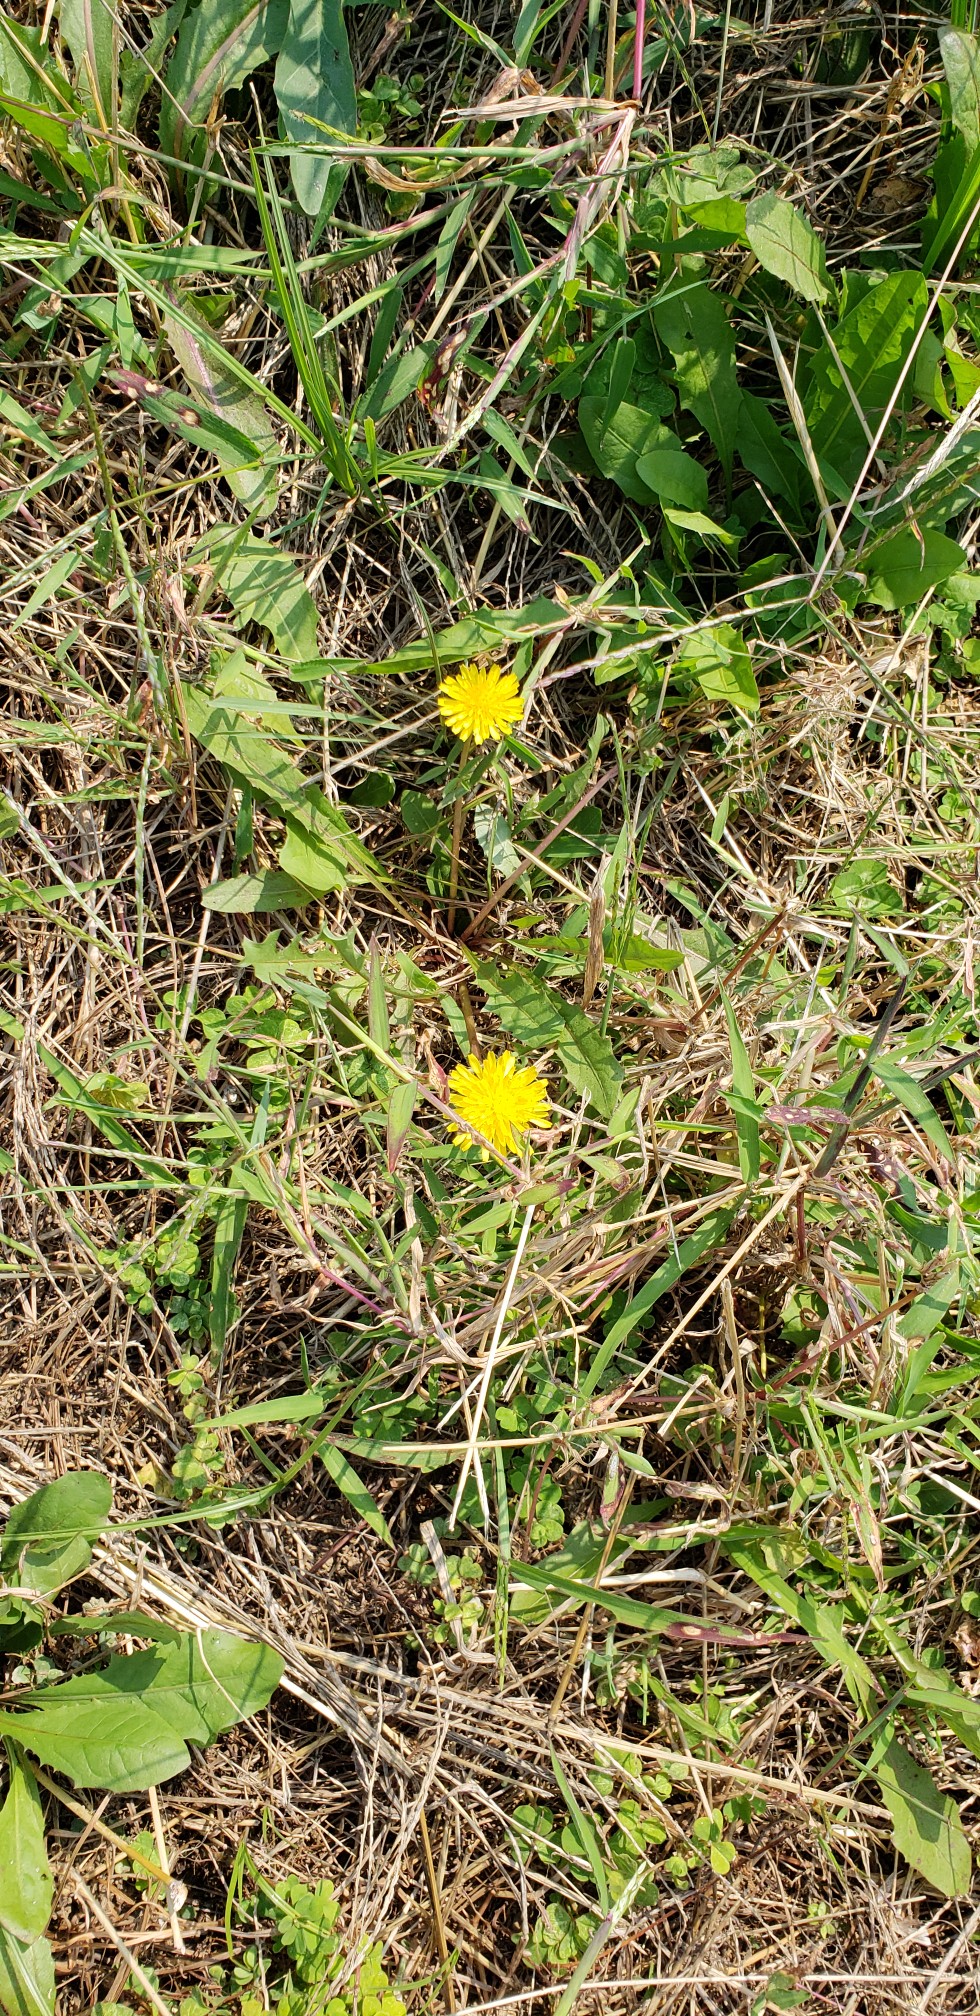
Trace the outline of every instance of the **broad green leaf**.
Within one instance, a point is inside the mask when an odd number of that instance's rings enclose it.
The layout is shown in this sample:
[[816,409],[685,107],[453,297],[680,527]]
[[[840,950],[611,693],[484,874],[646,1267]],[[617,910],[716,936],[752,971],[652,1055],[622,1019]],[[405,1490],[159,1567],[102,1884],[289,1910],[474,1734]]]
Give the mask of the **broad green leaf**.
[[145,1115],[152,1110],[150,1088],[147,1081],[124,1079],[114,1072],[100,1072],[90,1075],[85,1084],[85,1091],[97,1105],[132,1115]]
[[874,1059],[872,1067],[875,1078],[903,1108],[935,1147],[943,1160],[955,1166],[956,1159],[944,1128],[926,1090],[890,1056],[877,1055]]
[[46,1851],[44,1820],[36,1779],[19,1756],[14,1745],[8,1741],[9,1786],[0,1814],[0,1928],[28,1946],[44,1932],[50,1916],[53,1892],[53,1880]]
[[182,160],[201,162],[206,148],[206,122],[213,107],[228,90],[239,86],[281,46],[288,16],[288,0],[203,0],[183,20],[166,74],[160,113],[160,141],[163,152]]
[[965,566],[965,552],[958,543],[937,530],[924,530],[918,534],[910,528],[903,528],[874,549],[865,561],[869,578],[863,599],[887,610],[895,610],[913,607],[930,590],[960,571]]
[[55,1977],[52,1950],[46,1938],[40,1937],[28,1946],[11,1936],[0,1925],[0,2007],[7,2016],[55,2016]]
[[[274,429],[262,402],[233,376],[222,344],[185,298],[180,300],[180,317],[165,311],[163,320],[167,338],[199,409],[194,433],[211,447],[234,496],[256,517],[266,517],[275,509],[278,491],[277,457],[278,446]],[[100,0],[86,0],[86,4],[100,5]],[[312,641],[315,650],[315,616]]]
[[265,1706],[280,1681],[284,1663],[272,1647],[211,1628],[198,1635],[185,1634],[175,1644],[126,1657],[114,1657],[102,1677],[114,1699],[140,1696],[155,1708],[184,1739],[200,1746]]
[[112,130],[115,124],[114,98],[117,57],[114,45],[114,9],[109,0],[60,0],[60,26],[62,38],[70,50],[75,67],[76,84],[83,100],[95,106],[105,130]]
[[490,802],[474,807],[473,818],[474,836],[492,870],[502,877],[519,870],[523,862],[513,843],[509,819]]
[[[680,448],[679,443],[675,446],[657,446],[637,458],[636,474],[657,498],[679,507],[706,513],[708,505],[708,474],[695,459]],[[671,442],[677,438],[670,435]]]
[[675,662],[675,670],[695,677],[708,698],[721,701],[750,713],[758,711],[760,699],[748,649],[738,631],[728,624],[717,624],[693,634],[686,640]]
[[767,403],[753,394],[743,391],[736,428],[736,450],[744,467],[757,477],[766,491],[788,499],[796,513],[800,508],[800,462],[791,444],[782,433]]
[[197,687],[182,687],[184,708],[190,731],[238,780],[249,785],[257,795],[270,802],[287,822],[287,841],[279,854],[285,874],[309,890],[333,889],[357,880],[384,881],[384,872],[352,832],[344,816],[304,776],[292,759],[230,704],[215,703]]
[[657,503],[657,494],[637,475],[637,463],[642,456],[659,447],[681,448],[677,438],[663,423],[661,412],[670,409],[670,395],[664,390],[655,410],[623,401],[618,404],[607,427],[603,425],[605,398],[587,396],[579,400],[578,417],[582,433],[600,471],[635,502],[649,504]]
[[886,862],[878,857],[863,857],[853,861],[833,879],[830,893],[834,907],[846,915],[858,912],[871,918],[903,914],[905,906],[902,896],[890,878]]
[[174,1644],[130,1655],[114,1655],[100,1672],[82,1675],[24,1698],[26,1706],[13,1714],[0,1715],[0,1732],[15,1736],[26,1748],[82,1786],[121,1791],[144,1789],[182,1771],[189,1760],[187,1741],[202,1746],[246,1716],[265,1706],[281,1677],[282,1661],[270,1648],[211,1629],[197,1636],[185,1635]]
[[249,1403],[217,1417],[210,1417],[203,1422],[202,1426],[226,1429],[239,1426],[294,1424],[318,1419],[326,1412],[330,1402],[330,1394],[314,1387],[298,1394],[286,1395],[272,1400]]
[[351,878],[347,863],[329,835],[316,832],[287,816],[286,821],[287,835],[279,851],[280,867],[285,877],[304,886],[317,895],[324,895],[347,886]]
[[600,435],[605,433],[628,392],[634,377],[636,362],[636,342],[627,336],[620,340],[613,348],[607,389],[600,424]]
[[201,895],[202,908],[224,914],[260,915],[280,910],[303,909],[316,899],[310,888],[302,886],[290,875],[277,871],[267,871],[254,875],[243,874],[209,886]]
[[764,269],[789,285],[807,301],[820,302],[829,299],[833,291],[828,277],[824,244],[807,219],[793,204],[772,193],[755,198],[746,208],[746,233],[750,247]]
[[35,1709],[0,1714],[0,1734],[11,1735],[45,1764],[67,1776],[77,1787],[97,1787],[113,1791],[143,1790],[183,1771],[191,1760],[185,1744],[155,1709],[139,1700],[65,1698],[68,1688],[77,1687],[77,1681],[48,1690],[44,1703]]
[[[568,1574],[582,1584],[595,1581],[600,1569],[605,1542],[601,1528],[582,1522],[572,1529],[561,1548],[547,1556],[547,1569],[556,1576]],[[541,1623],[567,1600],[555,1589],[550,1592],[528,1587],[518,1591],[512,1587],[509,1593],[509,1610],[529,1626]],[[607,1561],[607,1567],[611,1567],[626,1547],[625,1539],[615,1542]]]
[[436,802],[426,794],[411,790],[404,790],[399,801],[399,809],[406,829],[412,837],[429,838],[443,826],[442,814]]
[[972,1855],[956,1802],[938,1789],[932,1776],[893,1735],[872,1757],[872,1766],[892,1819],[895,1847],[932,1887],[946,1897],[968,1896],[971,1888]]
[[24,26],[0,13],[0,112],[6,113],[23,130],[46,143],[55,152],[63,155],[72,151],[70,129],[78,114],[77,102],[64,81],[53,70],[49,51],[41,44],[39,28]]
[[[47,458],[60,462],[61,452],[47,435],[37,419],[22,406],[7,388],[0,391],[0,424],[6,432],[7,428],[27,440]],[[2,57],[2,38],[0,38],[0,57]]]
[[733,552],[737,550],[740,534],[728,529],[704,513],[692,512],[664,503],[663,508],[666,523],[674,530],[681,533],[688,532],[696,539],[706,544],[716,544]]
[[386,1520],[371,1493],[341,1450],[330,1438],[324,1438],[317,1444],[317,1452],[328,1474],[359,1516],[384,1543],[392,1548],[395,1544]]
[[672,972],[684,963],[684,953],[650,941],[634,932],[623,938],[610,926],[604,935],[607,940],[606,952],[607,962],[619,971],[633,973],[647,971]]
[[980,47],[975,36],[955,27],[945,25],[938,28],[939,47],[949,89],[950,115],[953,124],[962,136],[970,154],[980,148]]
[[560,993],[517,967],[506,969],[487,963],[476,963],[476,979],[487,996],[488,1009],[519,1042],[530,1050],[554,1048],[575,1090],[586,1095],[599,1114],[608,1119],[614,1109],[622,1086],[623,1070],[608,1039],[582,1009],[564,1000]]
[[735,339],[720,297],[704,283],[683,277],[655,300],[654,315],[658,333],[672,354],[681,405],[693,414],[708,434],[719,455],[727,484],[730,480],[741,398],[735,367]]
[[551,1762],[555,1778],[567,1808],[582,1851],[590,1866],[598,1895],[600,1909],[604,1914],[609,1909],[609,1890],[602,1852],[602,1846],[594,1824],[579,1803],[552,1745]]
[[[29,623],[39,610],[56,598],[59,591],[69,577],[79,566],[79,551],[74,547],[70,547],[48,566],[32,593],[9,626],[9,635],[14,633]],[[9,830],[16,830],[16,825]]]
[[955,246],[959,245],[958,258],[970,253],[976,239],[976,209],[980,188],[980,146],[970,147],[961,132],[955,129],[946,142],[939,147],[932,168],[934,195],[923,226],[922,269],[930,275],[949,258]]
[[44,1613],[37,1607],[18,1597],[0,1596],[0,1656],[31,1651],[41,1642],[44,1635]]
[[[355,135],[357,126],[357,102],[354,76],[343,13],[343,0],[291,0],[275,73],[275,91],[286,137],[293,142],[315,142],[322,137],[306,114],[338,134]],[[337,183],[336,166],[327,158],[295,151],[289,158],[297,197],[308,216],[319,216],[332,175]]]
[[858,473],[868,452],[867,428],[876,433],[929,304],[926,279],[918,272],[897,272],[877,281],[831,330],[836,352],[849,381],[845,386],[840,367],[825,344],[817,349],[804,399],[805,417],[819,462],[849,484]]
[[437,304],[445,291],[458,239],[474,202],[475,192],[471,188],[453,204],[444,222],[437,241],[434,259],[434,282],[433,299]]
[[277,651],[285,659],[299,662],[314,657],[317,648],[317,612],[296,560],[261,537],[234,525],[216,525],[197,542],[190,555],[192,563],[207,560],[240,621],[257,623],[271,631]]
[[49,1619],[47,1625],[48,1635],[124,1635],[144,1637],[162,1643],[176,1643],[181,1635],[178,1629],[140,1611],[98,1612],[77,1613]]
[[[896,1847],[932,1885],[946,1895],[961,1895],[969,1888],[971,1864],[970,1852],[955,1803],[939,1792],[930,1774],[918,1764],[889,1731],[873,1752],[871,1762],[892,1820]],[[795,1623],[807,1631],[825,1661],[840,1666],[849,1693],[868,1720],[879,1711],[880,1697],[873,1670],[844,1636],[835,1606],[818,1604],[800,1594],[766,1566],[756,1545],[722,1540],[725,1551]]]
[[0,1572],[8,1584],[39,1594],[53,1594],[87,1567],[91,1558],[91,1543],[101,1535],[108,1522],[113,1493],[108,1478],[94,1471],[75,1471],[41,1487],[12,1511],[0,1541]]
[[[959,1294],[962,1284],[962,1270],[958,1264],[946,1271],[916,1298],[904,1316],[900,1318],[896,1326],[900,1334],[908,1341],[931,1338]],[[914,1387],[907,1377],[904,1392],[910,1398]]]

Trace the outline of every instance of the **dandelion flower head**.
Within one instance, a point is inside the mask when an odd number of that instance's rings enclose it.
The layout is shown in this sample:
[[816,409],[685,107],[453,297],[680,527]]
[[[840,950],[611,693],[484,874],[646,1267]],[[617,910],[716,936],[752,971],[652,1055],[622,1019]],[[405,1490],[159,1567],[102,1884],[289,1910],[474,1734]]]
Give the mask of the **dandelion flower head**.
[[479,744],[498,739],[521,720],[523,704],[516,675],[496,665],[481,667],[474,663],[463,663],[457,673],[446,677],[438,688],[437,701],[440,714],[450,729],[461,741]]
[[[514,1151],[518,1137],[530,1128],[549,1125],[550,1107],[544,1083],[533,1066],[518,1067],[514,1054],[507,1051],[480,1059],[471,1054],[467,1065],[457,1065],[449,1076],[449,1098],[459,1116],[502,1153]],[[450,1128],[457,1145],[464,1148],[472,1147],[472,1137],[460,1126]],[[488,1159],[488,1148],[480,1147],[483,1160]]]

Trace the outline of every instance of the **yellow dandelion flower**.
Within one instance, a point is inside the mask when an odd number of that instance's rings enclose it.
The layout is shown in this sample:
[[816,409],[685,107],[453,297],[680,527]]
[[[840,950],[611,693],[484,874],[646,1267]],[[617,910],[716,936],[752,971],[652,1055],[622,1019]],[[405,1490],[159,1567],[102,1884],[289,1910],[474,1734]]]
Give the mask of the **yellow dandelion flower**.
[[498,739],[522,719],[523,705],[517,679],[512,671],[503,671],[498,664],[483,668],[473,663],[463,663],[456,674],[446,677],[438,690],[437,701],[440,714],[451,730],[461,741],[479,744]]
[[[517,1146],[516,1137],[531,1128],[550,1124],[550,1108],[544,1083],[533,1066],[518,1067],[513,1053],[507,1051],[480,1059],[471,1054],[467,1065],[457,1065],[449,1076],[449,1098],[458,1115],[502,1152],[509,1153]],[[472,1147],[472,1138],[463,1128],[454,1126],[450,1129],[458,1147]],[[488,1159],[488,1149],[481,1147],[482,1160]]]

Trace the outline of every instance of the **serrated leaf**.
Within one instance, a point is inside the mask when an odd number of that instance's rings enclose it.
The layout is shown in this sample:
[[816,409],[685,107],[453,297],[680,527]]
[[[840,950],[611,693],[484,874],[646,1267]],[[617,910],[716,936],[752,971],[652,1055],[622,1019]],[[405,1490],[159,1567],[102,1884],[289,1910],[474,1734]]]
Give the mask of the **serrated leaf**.
[[[820,346],[813,360],[804,402],[806,421],[820,464],[849,482],[859,471],[867,454],[868,428],[874,433],[891,398],[928,306],[928,287],[921,273],[897,272],[877,282],[831,330],[837,360],[826,345]],[[840,367],[848,374],[845,386]],[[863,418],[855,410],[855,401]]]
[[91,1543],[101,1535],[108,1521],[112,1498],[111,1484],[105,1476],[93,1471],[74,1471],[43,1486],[11,1511],[0,1544],[0,1573],[7,1584],[39,1594],[53,1594],[87,1567],[91,1558]]
[[230,89],[237,88],[281,46],[288,16],[288,0],[204,0],[183,20],[166,76],[160,114],[160,139],[162,151],[180,160],[201,161],[206,147],[205,123],[214,104]]
[[267,735],[230,705],[213,702],[199,688],[183,687],[183,707],[190,731],[234,776],[267,801],[284,817],[288,836],[280,852],[280,864],[289,881],[309,891],[324,893],[357,881],[384,882],[386,873],[352,832],[342,812],[303,776],[297,765]]
[[183,1770],[189,1761],[188,1740],[200,1746],[266,1704],[281,1676],[282,1662],[270,1648],[212,1630],[129,1656],[115,1654],[104,1669],[28,1695],[16,1713],[0,1715],[0,1732],[12,1736],[79,1786],[121,1791],[143,1790]]
[[763,269],[785,282],[807,301],[821,302],[831,298],[833,292],[827,271],[825,245],[807,219],[793,204],[773,194],[756,197],[747,207],[745,229],[750,247]]
[[722,464],[727,484],[730,480],[741,398],[735,370],[735,339],[720,298],[706,283],[683,278],[654,301],[654,317],[658,333],[672,354],[680,403],[694,414],[713,442]]
[[207,560],[240,621],[257,623],[271,632],[278,652],[285,659],[300,663],[316,657],[317,613],[297,561],[262,537],[235,525],[218,524],[202,537],[192,550],[191,563]]
[[28,1946],[12,1937],[0,1925],[0,2006],[7,2016],[55,2016],[55,1977],[52,1950],[46,1938],[40,1937]]
[[60,1687],[50,1689],[43,1707],[0,1716],[0,1733],[12,1735],[45,1764],[66,1775],[77,1787],[97,1787],[114,1791],[143,1790],[183,1771],[190,1761],[188,1749],[160,1715],[137,1699],[111,1702],[108,1715],[105,1698],[82,1700],[60,1698],[66,1690]]
[[[357,104],[354,74],[343,15],[343,0],[291,0],[275,74],[276,97],[287,139],[296,142],[315,142],[320,136],[307,114],[338,133],[354,136],[357,126]],[[296,152],[289,155],[292,177],[298,199],[308,216],[319,217],[332,176],[338,182],[336,165],[326,157]]]
[[972,1855],[956,1802],[939,1790],[930,1772],[922,1766],[896,1738],[892,1737],[871,1762],[892,1821],[895,1846],[917,1872],[936,1890],[946,1897],[968,1896],[971,1888]]
[[50,1916],[53,1891],[53,1880],[46,1851],[44,1820],[36,1779],[19,1757],[14,1746],[8,1743],[9,1787],[0,1812],[0,1926],[14,1938],[29,1946],[44,1932]]
[[[254,516],[265,518],[275,509],[278,493],[277,438],[262,401],[246,389],[231,372],[223,345],[187,300],[181,298],[179,317],[166,309],[163,314],[165,333],[198,408],[195,432],[215,456],[232,492]],[[315,651],[315,616],[312,642]]]
[[476,979],[486,994],[488,1009],[519,1042],[531,1049],[554,1048],[575,1091],[585,1094],[602,1117],[609,1119],[619,1098],[624,1073],[611,1044],[580,1007],[567,1002],[559,993],[518,968],[503,969],[484,961],[476,965]]

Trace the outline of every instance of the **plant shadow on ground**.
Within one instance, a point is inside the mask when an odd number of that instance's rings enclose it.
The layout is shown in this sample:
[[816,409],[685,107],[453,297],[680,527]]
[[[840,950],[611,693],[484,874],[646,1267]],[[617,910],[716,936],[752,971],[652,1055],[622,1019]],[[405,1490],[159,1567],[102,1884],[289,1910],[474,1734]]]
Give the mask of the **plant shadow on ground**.
[[[115,1523],[43,1591],[9,1555],[3,1602],[37,1598],[37,1635],[4,1609],[8,1717],[97,1658],[54,1628],[86,1611],[191,1633],[257,1635],[282,1662],[279,1691],[153,1792],[34,1780],[31,1748],[11,1749],[4,1812],[39,1785],[54,1878],[49,1937],[60,2007],[398,2016],[402,2010],[958,2012],[976,2006],[978,1674],[977,764],[975,256],[980,58],[968,19],[639,10],[338,11],[326,54],[302,4],[101,13],[67,1],[41,24],[28,6],[0,23],[6,290],[0,305],[5,661],[0,822],[3,1254],[2,1472],[7,1508],[78,1469],[112,1480]],[[458,1144],[453,1071],[503,1048],[542,1074],[551,1111],[530,1139]],[[497,739],[461,746],[438,711],[438,686],[469,663],[514,672],[523,706]],[[0,1888],[0,2007],[37,2010],[16,1967],[26,1925]]]

